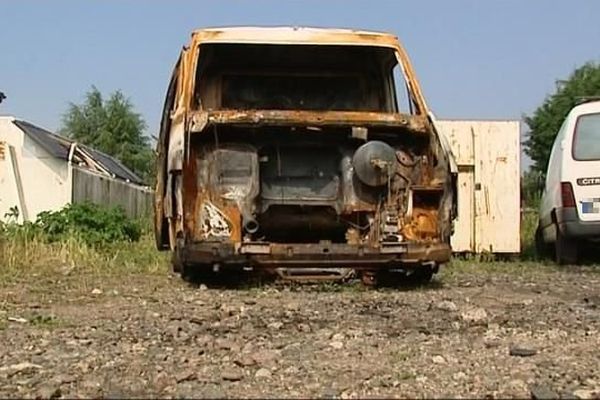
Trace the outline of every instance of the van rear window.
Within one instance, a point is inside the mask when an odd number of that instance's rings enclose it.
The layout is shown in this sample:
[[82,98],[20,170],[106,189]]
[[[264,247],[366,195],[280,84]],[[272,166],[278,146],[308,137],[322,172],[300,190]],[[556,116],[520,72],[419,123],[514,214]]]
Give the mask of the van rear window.
[[573,142],[573,155],[574,159],[583,161],[596,160],[600,160],[600,113],[588,114],[580,116],[577,121],[575,131]]

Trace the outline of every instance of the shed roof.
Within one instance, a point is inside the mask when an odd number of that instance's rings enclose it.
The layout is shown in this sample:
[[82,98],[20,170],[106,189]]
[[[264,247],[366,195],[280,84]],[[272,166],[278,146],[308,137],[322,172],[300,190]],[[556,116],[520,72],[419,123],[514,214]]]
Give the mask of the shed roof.
[[[16,119],[12,122],[29,137],[54,157],[65,160],[68,160],[70,148],[74,141],[41,128],[26,121]],[[94,149],[88,146],[77,143],[75,148],[84,150],[94,161],[102,166],[108,172],[118,178],[138,184],[143,184],[142,179],[115,158],[100,151]]]

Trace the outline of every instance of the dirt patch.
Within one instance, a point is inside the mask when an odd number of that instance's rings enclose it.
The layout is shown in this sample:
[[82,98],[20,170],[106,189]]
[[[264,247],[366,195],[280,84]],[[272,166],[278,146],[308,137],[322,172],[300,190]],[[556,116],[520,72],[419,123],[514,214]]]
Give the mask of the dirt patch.
[[41,282],[35,281],[3,287],[0,296],[0,397],[215,397],[326,397],[330,398],[383,397],[520,397],[550,393],[588,397],[600,392],[600,274],[585,269],[576,271],[543,269],[539,274],[491,272],[483,266],[441,274],[428,288],[367,290],[358,285],[286,285],[274,284],[238,289],[213,289],[188,285],[177,277],[132,275],[120,279],[92,276]]

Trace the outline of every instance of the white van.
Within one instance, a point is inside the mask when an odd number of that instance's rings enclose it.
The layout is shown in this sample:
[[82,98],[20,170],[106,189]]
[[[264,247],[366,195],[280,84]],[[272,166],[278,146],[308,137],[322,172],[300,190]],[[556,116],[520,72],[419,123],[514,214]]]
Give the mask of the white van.
[[600,97],[583,101],[569,112],[554,142],[549,162],[544,190],[539,211],[539,223],[535,238],[538,252],[543,252],[553,247],[556,261],[560,264],[575,264],[583,244],[600,240]]

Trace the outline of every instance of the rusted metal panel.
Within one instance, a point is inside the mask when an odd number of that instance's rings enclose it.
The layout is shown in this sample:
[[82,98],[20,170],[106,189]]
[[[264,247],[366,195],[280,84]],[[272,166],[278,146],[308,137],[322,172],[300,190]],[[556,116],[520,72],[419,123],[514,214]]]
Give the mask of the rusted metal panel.
[[191,122],[190,129],[194,132],[202,131],[207,125],[246,125],[259,126],[263,125],[280,126],[344,126],[353,127],[357,126],[366,127],[403,128],[415,133],[425,135],[429,134],[427,117],[396,113],[325,111],[270,110],[218,110],[216,111],[204,111],[191,113]]
[[272,243],[260,246],[254,243],[243,244],[237,248],[232,243],[216,242],[198,242],[189,244],[183,251],[184,260],[206,263],[212,260],[223,261],[263,268],[282,266],[307,267],[316,266],[351,266],[356,269],[368,269],[374,266],[397,266],[400,261],[415,263],[427,261],[436,262],[444,262],[450,257],[450,248],[442,243],[431,243],[420,245],[415,243],[407,244],[395,244],[388,248],[375,248],[368,246],[354,246],[346,244],[337,243],[325,245],[296,243],[292,244],[280,244]]
[[289,44],[338,45],[356,45],[396,47],[398,42],[396,37],[388,33],[345,29],[327,29],[304,27],[228,27],[196,30],[192,34],[192,43],[234,43]]

